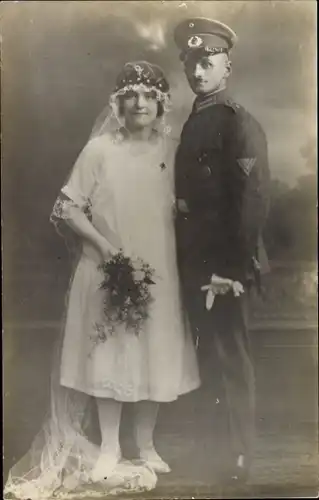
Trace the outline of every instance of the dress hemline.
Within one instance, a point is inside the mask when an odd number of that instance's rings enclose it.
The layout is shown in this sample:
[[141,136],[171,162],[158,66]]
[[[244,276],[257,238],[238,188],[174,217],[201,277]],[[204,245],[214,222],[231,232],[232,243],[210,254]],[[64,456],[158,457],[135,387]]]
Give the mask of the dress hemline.
[[60,383],[63,387],[81,392],[89,396],[98,398],[113,399],[116,401],[126,403],[136,403],[140,401],[151,401],[159,403],[168,403],[176,401],[179,397],[192,392],[197,389],[201,386],[201,382],[194,382],[193,384],[189,384],[187,388],[183,389],[177,394],[173,396],[169,397],[161,397],[151,396],[147,394],[136,397],[128,396],[121,396],[116,392],[109,389],[105,389],[101,391],[97,390],[89,390],[80,386],[61,380]]

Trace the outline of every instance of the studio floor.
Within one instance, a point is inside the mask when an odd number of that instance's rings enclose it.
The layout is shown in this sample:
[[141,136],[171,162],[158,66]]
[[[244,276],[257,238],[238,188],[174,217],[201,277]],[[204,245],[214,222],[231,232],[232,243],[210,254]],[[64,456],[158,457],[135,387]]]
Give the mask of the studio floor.
[[[222,455],[223,436],[216,435],[217,423],[223,414],[221,402],[217,400],[210,388],[203,387],[173,403],[162,405],[156,431],[157,448],[173,470],[170,474],[161,476],[154,491],[139,498],[151,499],[180,498],[291,497],[318,496],[318,436],[317,331],[312,328],[279,328],[265,325],[253,331],[253,343],[256,365],[257,387],[257,433],[254,463],[249,487],[244,493],[234,487],[230,492],[221,492],[218,483],[218,472]],[[59,325],[55,323],[29,323],[5,327],[4,354],[4,473],[5,477],[11,465],[26,452],[44,417],[48,398],[49,369],[52,351]],[[130,408],[123,414],[123,449],[130,451]]]

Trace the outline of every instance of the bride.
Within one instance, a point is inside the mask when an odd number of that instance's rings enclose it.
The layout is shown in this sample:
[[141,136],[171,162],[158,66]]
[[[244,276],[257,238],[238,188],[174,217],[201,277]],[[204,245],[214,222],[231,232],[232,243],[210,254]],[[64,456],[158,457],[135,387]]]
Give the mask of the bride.
[[[68,180],[62,188],[54,207],[51,219],[57,225],[66,224],[82,239],[82,251],[70,287],[62,341],[52,375],[51,415],[27,455],[11,470],[5,489],[6,497],[40,499],[59,494],[70,495],[71,491],[89,486],[104,495],[117,493],[128,489],[137,491],[154,488],[157,473],[167,473],[171,468],[156,451],[153,435],[160,403],[174,401],[181,395],[198,388],[199,380],[194,346],[185,326],[181,307],[176,262],[173,220],[174,206],[173,177],[174,146],[164,127],[164,118],[169,105],[169,86],[161,68],[144,61],[126,64],[118,77],[115,89],[110,98],[110,113],[96,126],[90,139],[77,160]],[[111,330],[104,312],[105,291],[100,287],[103,280],[102,262],[109,262],[119,251],[131,260],[140,259],[154,270],[150,291],[152,298],[147,315],[137,333],[119,323]],[[119,433],[123,403],[134,403],[133,431],[138,451],[137,461],[127,461],[122,456]],[[91,442],[86,432],[92,399],[96,402],[101,439],[100,447]]]

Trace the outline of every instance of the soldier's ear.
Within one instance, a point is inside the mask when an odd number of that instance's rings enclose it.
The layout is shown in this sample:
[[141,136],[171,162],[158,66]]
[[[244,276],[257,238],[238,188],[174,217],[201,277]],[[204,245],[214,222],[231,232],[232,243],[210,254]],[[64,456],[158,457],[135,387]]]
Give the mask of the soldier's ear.
[[226,75],[227,77],[231,74],[232,70],[232,65],[231,61],[227,58],[227,60],[225,65],[226,71]]

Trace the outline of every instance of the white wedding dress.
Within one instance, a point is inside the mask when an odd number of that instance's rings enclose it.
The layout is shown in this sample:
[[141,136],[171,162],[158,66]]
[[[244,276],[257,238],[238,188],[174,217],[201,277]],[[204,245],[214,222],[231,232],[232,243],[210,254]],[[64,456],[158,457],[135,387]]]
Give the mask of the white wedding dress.
[[198,388],[200,384],[195,351],[190,334],[185,325],[181,306],[176,259],[173,213],[174,200],[173,185],[174,143],[158,135],[150,142],[130,141],[121,135],[105,134],[91,140],[81,153],[54,209],[54,218],[67,218],[69,210],[82,209],[88,212],[94,226],[104,235],[116,234],[125,255],[142,258],[155,269],[155,283],[151,289],[154,300],[151,305],[149,317],[139,335],[118,328],[113,336],[100,337],[101,326],[108,332],[103,315],[103,293],[99,287],[103,277],[99,268],[100,256],[89,243],[85,243],[70,287],[62,346],[58,363],[59,369],[54,372],[52,382],[51,416],[26,456],[11,470],[5,489],[6,498],[41,499],[56,497],[71,498],[102,496],[128,491],[136,492],[155,488],[157,475],[149,468],[138,463],[120,462],[111,478],[98,485],[90,484],[90,473],[99,455],[99,447],[89,441],[83,429],[83,419],[88,412],[90,396],[115,399],[126,402],[149,400],[160,402],[174,401],[180,395]]
[[[116,140],[110,135],[104,135],[89,142],[77,162],[69,180],[62,190],[65,195],[80,207],[89,206],[93,224],[106,238],[110,231],[116,234],[125,255],[140,257],[155,269],[155,285],[150,286],[154,301],[149,312],[149,318],[138,336],[119,328],[113,336],[109,336],[103,313],[103,292],[99,287],[104,275],[98,268],[101,259],[92,246],[86,243],[71,286],[66,324],[61,367],[61,384],[97,397],[112,398],[121,401],[151,400],[161,402],[173,401],[180,395],[199,387],[195,353],[190,335],[186,335],[182,316],[177,272],[173,218],[173,206],[174,200],[172,186],[173,151],[167,138],[163,141],[160,136],[150,142]],[[101,330],[104,326],[107,341],[101,341]]]

